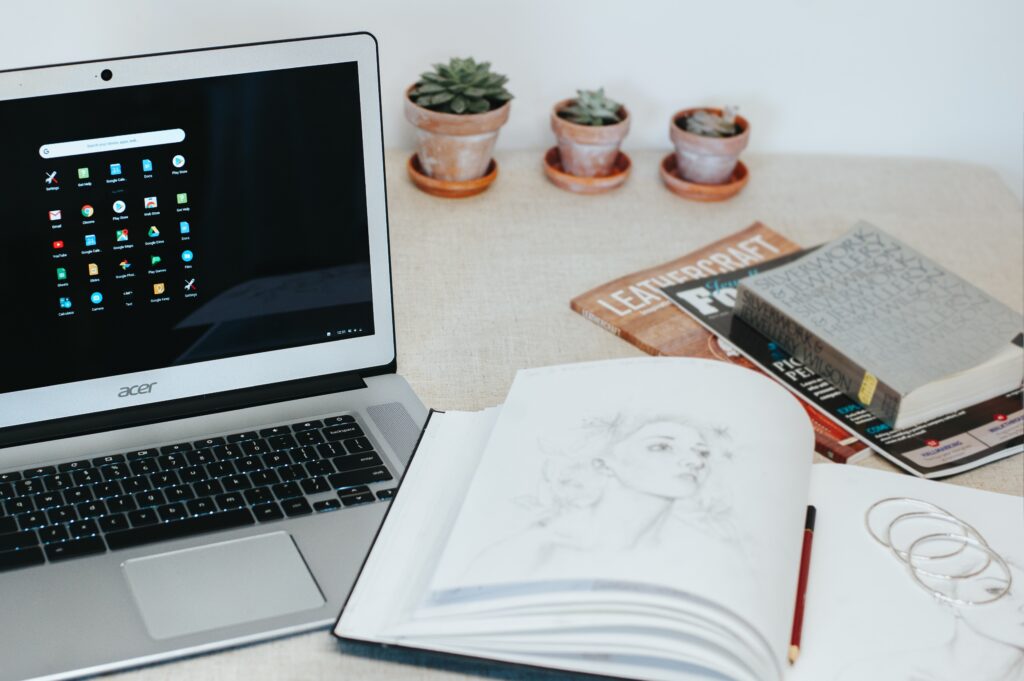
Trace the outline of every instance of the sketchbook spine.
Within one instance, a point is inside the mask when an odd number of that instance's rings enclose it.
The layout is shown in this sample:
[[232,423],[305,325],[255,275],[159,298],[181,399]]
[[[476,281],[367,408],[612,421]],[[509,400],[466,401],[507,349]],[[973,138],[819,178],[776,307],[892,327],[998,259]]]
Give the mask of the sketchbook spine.
[[901,394],[880,378],[872,374],[805,326],[768,301],[744,281],[739,285],[734,309],[734,313],[846,395],[862,405],[879,419],[894,427],[897,420],[902,398]]

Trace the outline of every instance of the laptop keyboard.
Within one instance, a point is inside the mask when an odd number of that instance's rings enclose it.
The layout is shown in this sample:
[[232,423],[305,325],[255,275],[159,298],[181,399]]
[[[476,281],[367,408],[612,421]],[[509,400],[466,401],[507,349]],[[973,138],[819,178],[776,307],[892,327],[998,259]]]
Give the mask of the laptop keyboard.
[[340,416],[279,426],[0,474],[0,571],[58,561],[209,532],[322,513],[390,498],[395,488],[377,485],[394,479],[353,415]]

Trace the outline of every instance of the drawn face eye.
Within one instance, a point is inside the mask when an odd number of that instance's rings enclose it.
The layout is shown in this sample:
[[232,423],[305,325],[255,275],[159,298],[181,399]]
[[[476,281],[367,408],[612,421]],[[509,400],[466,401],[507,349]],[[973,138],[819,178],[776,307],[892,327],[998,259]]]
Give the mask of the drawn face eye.
[[647,450],[651,452],[657,452],[659,453],[669,451],[671,450],[671,446],[669,443],[661,441],[663,442],[656,442],[652,443],[647,446]]
[[695,445],[692,450],[700,457],[705,459],[709,458],[711,453],[709,448],[703,445]]

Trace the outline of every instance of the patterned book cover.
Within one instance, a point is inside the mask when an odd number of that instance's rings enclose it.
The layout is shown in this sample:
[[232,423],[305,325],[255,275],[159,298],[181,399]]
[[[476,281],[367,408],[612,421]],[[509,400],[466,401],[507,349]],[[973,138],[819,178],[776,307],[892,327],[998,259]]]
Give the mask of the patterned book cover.
[[[757,370],[747,359],[719,343],[717,338],[667,300],[660,291],[662,287],[743,270],[800,250],[800,246],[759,222],[742,230],[677,259],[615,279],[572,299],[571,309],[651,355],[698,357],[732,362]],[[817,451],[834,460],[844,462],[864,452],[866,448],[853,435],[812,409],[807,409],[815,430]]]
[[843,392],[891,425],[899,425],[900,404],[906,395],[925,385],[976,367],[1003,351],[1022,330],[1021,316],[979,289],[874,226],[862,221],[846,234],[791,264],[740,282],[735,313]]

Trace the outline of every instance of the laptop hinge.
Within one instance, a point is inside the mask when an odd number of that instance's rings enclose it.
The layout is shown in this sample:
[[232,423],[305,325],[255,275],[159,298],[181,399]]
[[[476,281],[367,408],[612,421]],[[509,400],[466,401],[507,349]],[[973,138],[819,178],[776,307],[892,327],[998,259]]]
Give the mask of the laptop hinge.
[[157,403],[8,427],[0,430],[0,448],[9,447],[152,424],[292,400],[364,388],[366,384],[362,377],[355,373],[338,373],[241,389],[200,395]]

